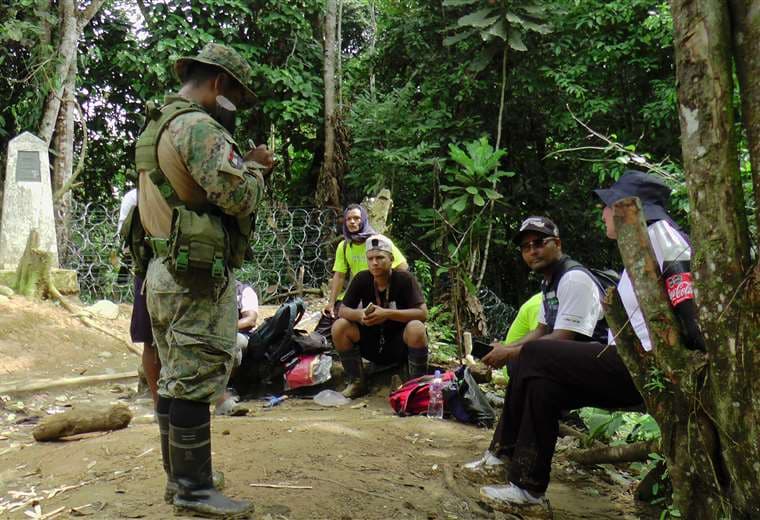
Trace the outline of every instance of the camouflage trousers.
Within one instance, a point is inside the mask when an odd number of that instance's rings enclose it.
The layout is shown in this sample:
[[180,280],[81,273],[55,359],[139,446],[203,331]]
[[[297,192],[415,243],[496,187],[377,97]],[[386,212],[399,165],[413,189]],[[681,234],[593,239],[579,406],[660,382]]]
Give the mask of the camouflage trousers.
[[199,281],[196,273],[186,279],[175,278],[162,258],[154,258],[150,262],[146,277],[147,306],[150,315],[154,340],[162,366],[158,383],[158,393],[165,397],[210,403],[218,398],[224,390],[229,380],[236,343],[237,323],[237,312],[234,275],[230,272],[224,285],[214,285],[209,281]]

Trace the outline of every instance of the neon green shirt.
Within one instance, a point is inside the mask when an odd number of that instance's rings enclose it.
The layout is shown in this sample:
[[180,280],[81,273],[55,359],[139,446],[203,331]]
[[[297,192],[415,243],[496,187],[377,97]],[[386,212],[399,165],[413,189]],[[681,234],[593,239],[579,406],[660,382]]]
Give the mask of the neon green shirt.
[[514,342],[522,338],[530,332],[537,328],[539,311],[542,304],[542,293],[539,292],[526,301],[519,309],[516,317],[510,326],[505,341],[505,345]]
[[[348,250],[344,252],[345,244],[345,239],[338,244],[333,267],[333,272],[337,272],[346,274],[350,271],[352,277],[362,271],[368,270],[368,264],[366,256],[366,242],[358,244],[351,242],[348,246]],[[394,269],[401,264],[406,263],[406,259],[399,249],[393,243],[392,248],[393,259],[392,266]],[[337,301],[342,301],[348,284],[346,283],[341,294],[337,297]]]

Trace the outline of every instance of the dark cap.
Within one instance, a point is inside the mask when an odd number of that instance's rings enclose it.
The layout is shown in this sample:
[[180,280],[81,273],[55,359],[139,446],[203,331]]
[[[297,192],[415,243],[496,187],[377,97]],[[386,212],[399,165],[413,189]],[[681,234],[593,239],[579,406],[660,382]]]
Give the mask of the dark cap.
[[641,201],[645,216],[647,221],[666,219],[670,218],[667,214],[666,209],[671,190],[662,180],[652,175],[640,171],[630,170],[624,173],[617,182],[607,189],[599,189],[593,190],[607,207],[612,207],[618,200],[628,197],[638,197]]
[[521,225],[519,230],[513,238],[513,242],[519,245],[520,239],[523,234],[529,232],[533,232],[545,235],[547,236],[559,238],[559,230],[555,223],[548,218],[539,216],[531,216],[524,220]]

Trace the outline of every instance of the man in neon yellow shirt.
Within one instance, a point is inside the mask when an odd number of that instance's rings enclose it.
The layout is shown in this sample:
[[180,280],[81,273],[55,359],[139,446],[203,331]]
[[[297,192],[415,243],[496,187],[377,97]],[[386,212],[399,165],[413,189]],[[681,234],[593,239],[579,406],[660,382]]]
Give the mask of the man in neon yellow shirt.
[[509,344],[520,339],[532,331],[537,328],[539,311],[542,303],[542,293],[540,292],[533,296],[520,307],[514,320],[510,326],[504,343]]
[[[338,307],[345,293],[343,289],[347,285],[346,280],[348,275],[348,281],[360,272],[368,270],[368,266],[366,254],[366,239],[377,233],[368,222],[366,210],[360,204],[352,204],[345,210],[344,217],[343,230],[344,240],[338,244],[333,268],[334,274],[332,280],[329,302],[322,311],[326,318],[338,319]],[[393,258],[392,269],[407,270],[408,266],[405,258],[398,248],[393,243]]]

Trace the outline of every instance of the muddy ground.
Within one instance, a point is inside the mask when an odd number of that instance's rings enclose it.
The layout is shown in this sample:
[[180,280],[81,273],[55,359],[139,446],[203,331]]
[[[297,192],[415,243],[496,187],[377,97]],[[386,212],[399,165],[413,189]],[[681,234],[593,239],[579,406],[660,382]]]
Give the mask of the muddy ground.
[[[213,418],[214,469],[224,470],[228,494],[256,503],[255,519],[451,519],[507,518],[490,510],[478,497],[478,486],[463,477],[459,465],[478,456],[487,446],[492,432],[449,421],[433,421],[422,417],[400,418],[393,415],[385,400],[389,388],[380,386],[372,396],[341,408],[324,408],[307,399],[291,399],[272,409],[265,409],[262,402],[251,402],[250,416]],[[152,421],[149,399],[137,396],[135,379],[30,393],[3,395],[0,407],[0,518],[135,518],[158,519],[173,517],[173,509],[162,501],[164,478],[160,460],[157,426]],[[136,369],[137,358],[118,340],[84,326],[79,320],[53,303],[34,303],[17,297],[0,304],[0,385],[42,378],[56,378],[122,372]],[[632,494],[636,481],[625,467],[585,468],[566,461],[562,452],[575,445],[575,439],[560,439],[548,495],[556,519],[614,519],[657,518],[657,512],[633,501]],[[30,434],[38,418],[74,407],[114,402],[128,403],[135,417],[128,429],[107,433],[90,434],[62,442],[36,443]],[[126,337],[130,310],[124,305],[117,320],[97,320],[100,324]],[[250,484],[309,487],[305,489],[254,487]]]

